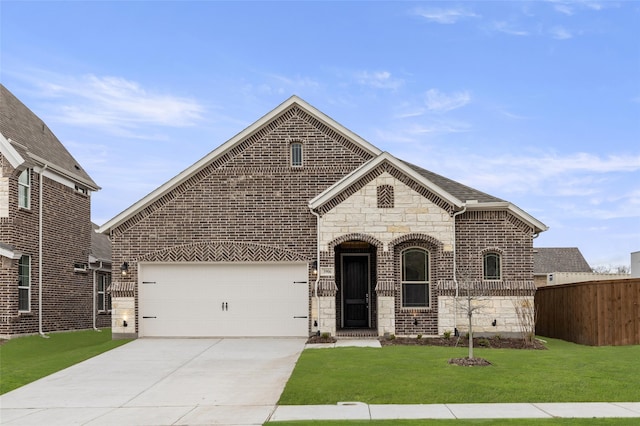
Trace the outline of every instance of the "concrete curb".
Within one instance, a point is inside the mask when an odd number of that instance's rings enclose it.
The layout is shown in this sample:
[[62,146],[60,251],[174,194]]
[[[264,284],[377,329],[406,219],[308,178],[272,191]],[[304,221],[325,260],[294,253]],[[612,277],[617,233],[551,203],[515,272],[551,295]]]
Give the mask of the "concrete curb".
[[558,417],[569,418],[640,418],[640,402],[600,403],[510,403],[488,404],[428,404],[406,405],[385,404],[381,405],[371,405],[359,402],[342,402],[334,405],[288,406],[278,406],[269,421],[324,420],[378,420],[401,419],[497,419],[530,418],[554,418]]

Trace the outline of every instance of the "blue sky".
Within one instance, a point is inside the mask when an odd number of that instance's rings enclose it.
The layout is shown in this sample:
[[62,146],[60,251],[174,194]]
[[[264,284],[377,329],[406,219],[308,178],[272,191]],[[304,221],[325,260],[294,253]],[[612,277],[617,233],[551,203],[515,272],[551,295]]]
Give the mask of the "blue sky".
[[538,247],[578,247],[592,266],[629,265],[631,251],[640,251],[640,2],[611,1],[459,2],[151,2],[28,2],[0,1],[0,77],[4,85],[42,118],[102,188],[92,199],[93,222],[102,224],[222,144],[294,93],[381,149],[393,155],[516,204],[551,228],[534,241]]

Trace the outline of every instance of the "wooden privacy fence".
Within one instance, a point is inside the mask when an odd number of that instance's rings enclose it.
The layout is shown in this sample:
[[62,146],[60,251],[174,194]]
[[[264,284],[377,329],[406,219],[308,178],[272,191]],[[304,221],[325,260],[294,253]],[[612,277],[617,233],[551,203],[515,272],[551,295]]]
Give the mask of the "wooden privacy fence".
[[536,335],[558,338],[576,343],[595,346],[640,344],[640,278],[608,280],[559,285],[538,288],[535,295],[535,303],[537,312]]

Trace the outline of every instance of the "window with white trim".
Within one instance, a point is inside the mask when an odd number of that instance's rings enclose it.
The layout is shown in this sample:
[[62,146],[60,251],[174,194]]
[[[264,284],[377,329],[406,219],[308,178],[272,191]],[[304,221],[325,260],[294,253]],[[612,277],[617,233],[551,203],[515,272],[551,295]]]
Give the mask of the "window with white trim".
[[483,254],[483,280],[501,280],[501,257],[499,253],[495,252],[488,252]]
[[20,256],[18,267],[18,310],[21,312],[30,312],[30,304],[31,288],[30,284],[31,280],[31,273],[30,256],[26,255]]
[[110,283],[110,275],[106,274],[97,274],[97,310],[101,312],[106,312],[111,310],[111,297],[108,292],[108,288]]
[[31,187],[31,169],[25,169],[20,175],[18,181],[18,204],[20,208],[30,209]]
[[401,255],[401,267],[402,271],[401,275],[402,291],[402,307],[407,308],[428,308],[430,304],[429,253],[429,252],[421,248],[413,247],[403,251]]
[[302,156],[302,143],[298,142],[293,142],[295,143],[291,143],[290,147],[291,155],[291,166],[294,167],[302,167],[303,163]]

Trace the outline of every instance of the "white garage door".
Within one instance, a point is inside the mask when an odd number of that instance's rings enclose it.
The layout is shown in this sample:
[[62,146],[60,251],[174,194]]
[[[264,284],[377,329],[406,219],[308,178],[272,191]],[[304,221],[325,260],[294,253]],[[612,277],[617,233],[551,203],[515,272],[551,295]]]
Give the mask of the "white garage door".
[[303,263],[275,264],[271,263],[241,264],[218,264],[196,263],[162,264],[142,263],[140,267],[139,300],[139,335],[160,337],[249,336],[308,336],[308,265]]

